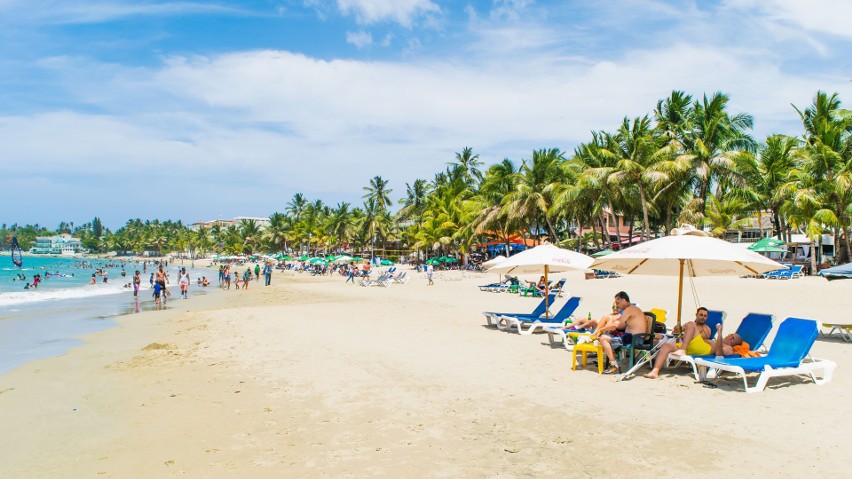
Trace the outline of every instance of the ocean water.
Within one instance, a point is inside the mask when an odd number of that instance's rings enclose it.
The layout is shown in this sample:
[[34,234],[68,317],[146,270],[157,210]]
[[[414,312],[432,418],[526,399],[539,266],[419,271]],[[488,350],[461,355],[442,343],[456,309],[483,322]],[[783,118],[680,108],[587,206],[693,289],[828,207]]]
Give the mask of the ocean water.
[[[60,355],[82,342],[78,337],[115,326],[114,317],[155,309],[148,279],[155,267],[150,261],[147,265],[147,272],[142,275],[142,287],[138,298],[133,297],[132,288],[126,288],[136,270],[141,272],[145,269],[142,262],[68,257],[24,256],[22,269],[15,267],[8,256],[0,256],[0,375],[31,360]],[[193,267],[187,260],[183,266],[189,270],[193,283],[190,287],[189,296],[208,294],[219,289],[215,287],[216,274],[213,270]],[[172,284],[173,301],[178,299],[177,271],[181,266],[179,261],[167,268]],[[209,289],[195,286],[195,279],[203,275],[215,282]],[[106,270],[108,282],[104,283],[102,275],[96,275],[96,285],[89,284],[96,269]],[[37,288],[24,289],[37,273],[43,278]]]

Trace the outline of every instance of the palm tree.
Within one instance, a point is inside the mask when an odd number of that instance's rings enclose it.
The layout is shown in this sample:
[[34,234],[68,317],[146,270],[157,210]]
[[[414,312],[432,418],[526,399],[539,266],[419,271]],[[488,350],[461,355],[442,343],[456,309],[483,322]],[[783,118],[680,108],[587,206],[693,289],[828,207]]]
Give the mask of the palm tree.
[[392,204],[389,195],[393,190],[387,188],[388,181],[381,178],[381,176],[375,176],[370,180],[370,184],[368,187],[364,187],[363,190],[367,192],[363,197],[367,203],[372,204],[376,211],[383,211]]
[[251,219],[241,219],[239,222],[239,233],[242,241],[243,251],[250,254],[254,253],[257,248],[261,243],[261,230],[257,220]]
[[272,251],[283,252],[286,248],[288,233],[287,215],[275,211],[269,218],[269,225],[265,230],[263,234],[263,239]]
[[464,147],[461,153],[455,153],[455,161],[447,164],[451,167],[450,172],[452,176],[457,178],[464,184],[470,188],[482,181],[483,177],[481,170],[479,168],[482,164],[478,154],[473,154],[472,148],[468,147]]
[[419,223],[426,205],[426,197],[428,192],[426,180],[420,179],[416,179],[412,185],[406,184],[406,197],[399,200],[399,203],[404,206],[398,211],[398,216],[401,221],[412,220]]
[[519,220],[526,225],[535,229],[536,236],[540,237],[540,228],[546,224],[551,241],[557,241],[555,231],[548,213],[553,203],[553,196],[555,185],[560,181],[561,166],[566,160],[563,153],[558,148],[535,150],[530,162],[525,161],[520,169],[519,180],[515,190],[508,195],[504,210],[511,218]]
[[687,124],[688,130],[683,133],[679,141],[683,149],[683,158],[691,163],[696,198],[698,202],[697,216],[703,219],[706,209],[706,200],[714,180],[719,179],[731,173],[734,165],[733,157],[736,151],[755,151],[755,141],[745,132],[753,127],[753,119],[751,115],[745,114],[729,115],[726,109],[730,97],[720,92],[716,92],[709,99],[705,94],[702,101],[695,101]]
[[788,180],[789,172],[794,169],[795,165],[796,150],[799,142],[794,138],[782,135],[772,135],[767,138],[764,144],[759,147],[757,156],[747,152],[735,156],[736,168],[746,180],[746,186],[737,190],[735,194],[747,201],[751,210],[757,210],[759,224],[761,219],[760,212],[766,210],[771,214],[774,232],[780,240],[786,223],[781,212],[781,206],[787,198],[783,186]]
[[308,202],[307,201],[302,193],[296,193],[288,204],[285,211],[293,217],[297,223],[301,218],[302,213]]
[[349,203],[344,202],[336,204],[338,205],[331,213],[328,218],[328,231],[330,236],[337,245],[347,240],[351,234],[353,226],[353,218]]
[[745,201],[734,197],[724,198],[720,199],[711,194],[708,198],[707,221],[711,228],[711,232],[715,237],[724,238],[726,232],[728,231],[741,229],[749,224],[749,219],[747,216],[747,205]]
[[637,187],[640,196],[639,200],[643,215],[643,239],[650,239],[650,229],[649,210],[651,206],[647,197],[647,192],[654,185],[668,179],[668,175],[656,168],[658,163],[667,156],[671,156],[673,150],[668,146],[663,146],[661,139],[655,135],[648,116],[640,118],[635,118],[631,124],[628,118],[624,118],[623,122],[610,145],[612,150],[608,152],[616,157],[617,161],[614,171],[609,175],[608,180],[625,189],[628,185]]
[[801,118],[805,132],[803,137],[804,145],[799,151],[801,167],[794,175],[794,190],[813,198],[815,207],[814,214],[820,215],[818,221],[833,228],[835,237],[839,239],[843,230],[846,260],[852,253],[852,182],[852,116],[840,109],[841,102],[837,94],[830,95],[820,91],[816,96],[812,105],[803,111],[796,109]]

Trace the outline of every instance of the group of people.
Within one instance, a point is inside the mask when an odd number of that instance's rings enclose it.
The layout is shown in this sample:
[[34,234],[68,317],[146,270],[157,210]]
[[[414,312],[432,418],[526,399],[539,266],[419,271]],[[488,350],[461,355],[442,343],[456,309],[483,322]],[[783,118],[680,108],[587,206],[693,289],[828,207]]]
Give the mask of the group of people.
[[[589,340],[598,340],[610,366],[604,370],[604,374],[618,374],[620,369],[615,353],[618,348],[631,343],[633,334],[646,334],[651,333],[645,313],[631,302],[627,292],[621,291],[615,294],[612,313],[597,320],[584,318],[574,321],[570,329],[577,331],[592,331]],[[711,330],[706,324],[708,313],[707,308],[699,307],[694,321],[685,324],[679,342],[668,342],[660,346],[652,371],[644,376],[648,378],[657,378],[667,359],[669,354],[697,356],[714,354],[719,355],[733,355],[733,348],[742,344],[742,338],[737,334],[722,335],[722,324],[718,325],[715,340],[711,340]],[[663,341],[663,336],[658,333],[655,342]]]
[[262,269],[259,264],[255,264],[253,272],[251,266],[247,267],[245,271],[241,274],[236,269],[232,270],[229,264],[219,266],[219,284],[221,289],[230,289],[232,277],[233,274],[234,284],[237,289],[241,289],[241,284],[243,290],[247,289],[251,280],[260,280],[260,275],[264,274],[264,285],[268,287],[271,283],[271,279],[273,268],[270,263],[265,263]]

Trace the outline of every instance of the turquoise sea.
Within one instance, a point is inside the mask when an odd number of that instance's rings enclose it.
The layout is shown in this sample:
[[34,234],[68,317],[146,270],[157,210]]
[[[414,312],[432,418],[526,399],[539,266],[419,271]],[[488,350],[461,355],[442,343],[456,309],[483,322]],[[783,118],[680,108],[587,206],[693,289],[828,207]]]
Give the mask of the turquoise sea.
[[[142,288],[137,299],[133,297],[132,288],[126,288],[136,270],[145,271],[144,263],[118,259],[97,259],[74,257],[25,256],[20,269],[15,266],[8,255],[0,256],[0,374],[4,374],[14,368],[30,360],[64,354],[72,347],[82,343],[78,337],[114,326],[116,316],[155,309],[148,279],[155,267],[149,260],[146,271],[142,276]],[[179,261],[167,267],[172,284],[176,284],[177,271],[181,266],[188,267],[193,283],[190,287],[190,297],[217,291],[215,287],[203,289],[195,285],[196,278],[203,275],[216,281],[215,271],[195,267],[187,260],[182,266]],[[103,276],[96,276],[96,285],[89,285],[96,268],[107,272],[108,282],[103,283]],[[24,289],[37,273],[43,278],[37,288]]]

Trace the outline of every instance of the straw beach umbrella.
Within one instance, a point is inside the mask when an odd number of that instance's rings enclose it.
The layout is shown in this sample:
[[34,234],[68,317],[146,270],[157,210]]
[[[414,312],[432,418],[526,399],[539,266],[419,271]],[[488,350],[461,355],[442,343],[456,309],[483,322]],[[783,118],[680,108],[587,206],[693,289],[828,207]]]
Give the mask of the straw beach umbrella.
[[597,259],[592,263],[591,268],[618,272],[622,274],[637,274],[670,276],[679,275],[676,335],[680,331],[684,271],[690,277],[709,276],[756,275],[784,267],[780,264],[755,252],[737,246],[726,241],[709,237],[702,232],[692,229],[686,229],[675,235],[660,238],[642,243]]
[[[590,257],[570,250],[559,248],[553,245],[545,244],[524,251],[512,256],[492,267],[489,271],[504,273],[527,274],[544,272],[546,285],[548,280],[548,274],[552,272],[562,272],[570,270],[586,270],[594,260]],[[548,295],[544,295],[547,302]]]

